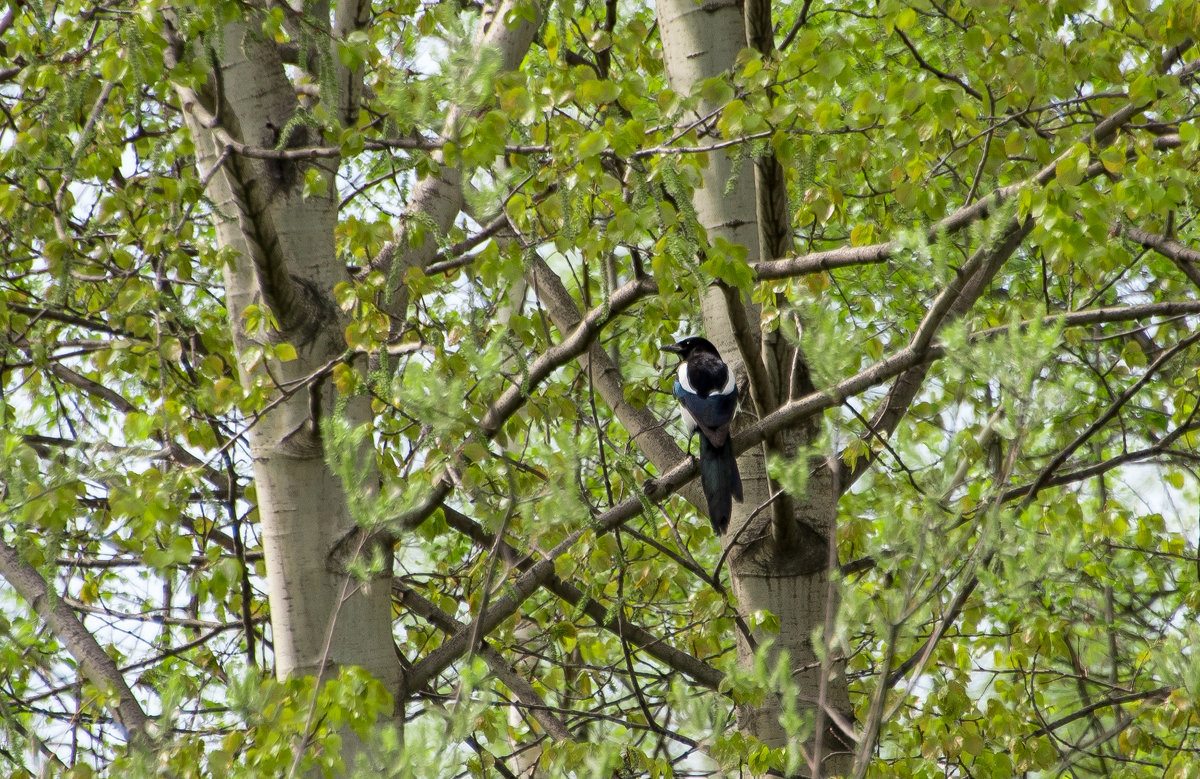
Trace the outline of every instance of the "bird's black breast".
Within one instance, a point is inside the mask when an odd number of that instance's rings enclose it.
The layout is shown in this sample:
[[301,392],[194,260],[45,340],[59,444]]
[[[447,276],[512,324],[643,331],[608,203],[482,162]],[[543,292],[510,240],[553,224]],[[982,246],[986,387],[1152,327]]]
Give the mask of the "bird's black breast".
[[706,397],[713,393],[722,391],[728,380],[728,367],[720,358],[714,355],[699,353],[690,357],[687,362],[687,374],[693,390],[701,397]]

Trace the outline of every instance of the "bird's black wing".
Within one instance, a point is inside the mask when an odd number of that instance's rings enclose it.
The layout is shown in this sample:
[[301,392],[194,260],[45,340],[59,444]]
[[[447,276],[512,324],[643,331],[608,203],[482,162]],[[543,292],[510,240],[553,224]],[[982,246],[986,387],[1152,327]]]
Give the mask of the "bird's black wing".
[[680,400],[683,405],[696,421],[702,432],[714,446],[719,447],[723,445],[728,437],[730,423],[736,410],[737,402],[737,392],[736,387],[732,393],[721,395],[714,394],[707,397],[700,397],[693,393],[682,393]]

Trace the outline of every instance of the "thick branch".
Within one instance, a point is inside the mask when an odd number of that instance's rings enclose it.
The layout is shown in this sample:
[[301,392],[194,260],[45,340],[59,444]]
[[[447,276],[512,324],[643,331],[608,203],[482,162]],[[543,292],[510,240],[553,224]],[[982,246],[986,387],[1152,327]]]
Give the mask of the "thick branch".
[[[575,741],[575,737],[561,720],[551,712],[533,686],[511,666],[499,652],[483,640],[479,646],[479,653],[499,680],[510,689],[519,701],[550,736],[560,741]],[[394,594],[398,597],[401,603],[445,633],[452,635],[466,627],[414,590],[394,580],[392,585]]]
[[1181,59],[1183,54],[1191,48],[1194,44],[1194,39],[1191,37],[1187,37],[1177,45],[1169,49],[1165,52],[1159,66],[1159,73],[1167,73]]
[[[656,635],[628,621],[619,608],[613,617],[602,604],[588,597],[576,587],[552,573],[545,582],[545,588],[572,606],[583,604],[583,611],[600,626],[612,633],[627,640],[655,659],[711,689],[717,689],[724,674],[717,669],[692,655],[672,647]],[[472,519],[445,505],[442,510],[449,526],[469,537],[482,548],[492,549],[496,539]],[[522,554],[506,543],[501,543],[498,552],[509,559],[522,559]],[[525,571],[537,561],[527,556],[518,567]]]
[[[886,262],[898,247],[896,240],[860,247],[847,247],[779,260],[757,262],[753,267],[759,280],[782,279],[842,267]],[[998,188],[988,196],[962,207],[931,226],[927,233],[928,240],[935,241],[941,233],[952,234],[990,215],[1001,203],[1017,194],[1025,187],[1031,185],[1044,186],[1055,178],[1057,164],[1073,151],[1067,151],[1055,158],[1035,174],[1024,181]],[[1129,103],[1097,124],[1089,136],[1098,145],[1107,142],[1123,126],[1148,106]],[[1103,166],[1095,165],[1088,168],[1084,181],[1100,174]]]
[[530,391],[544,380],[555,370],[585,352],[604,326],[616,316],[644,297],[657,291],[657,284],[651,278],[641,278],[630,282],[615,290],[604,304],[589,312],[575,329],[561,342],[548,349],[530,365],[526,379],[519,385],[510,386],[491,406],[480,421],[480,427],[489,440],[524,402]]
[[369,21],[371,14],[371,0],[342,0],[335,5],[333,34],[330,44],[333,50],[330,55],[336,69],[338,85],[338,115],[345,126],[352,127],[356,124],[363,91],[363,80],[364,68],[361,64],[353,70],[343,65],[338,50],[339,45],[349,37],[351,33],[364,29]]
[[[740,452],[763,441],[783,427],[790,425],[842,403],[846,399],[894,378],[915,365],[940,359],[945,356],[945,346],[934,342],[924,353],[915,352],[909,344],[890,356],[828,388],[822,389],[787,404],[750,427],[734,438],[735,451]],[[1042,325],[1070,327],[1143,319],[1153,317],[1200,313],[1200,301],[1181,301],[1137,306],[1115,307],[1045,317],[1039,320]],[[968,340],[973,343],[1010,332],[1011,326],[1003,326],[981,331]],[[1019,329],[1029,328],[1029,321],[1015,325]]]
[[[580,359],[581,370],[591,375],[593,384],[601,397],[622,424],[630,438],[657,469],[664,470],[679,461],[683,452],[658,418],[647,409],[633,406],[625,400],[623,378],[619,369],[598,342],[594,342]],[[581,321],[577,307],[558,275],[539,257],[535,257],[528,275],[529,280],[542,305],[546,308],[556,328],[563,333],[571,332]],[[684,497],[698,507],[706,505],[698,488],[694,485],[684,491]]]
[[115,702],[109,703],[113,716],[126,731],[131,741],[145,738],[150,720],[137,701],[113,659],[105,651],[65,602],[48,588],[45,580],[33,567],[23,560],[15,548],[0,540],[0,574],[46,623],[75,659],[86,678],[100,689],[115,694]]
[[[910,343],[911,348],[921,351],[931,343],[934,335],[949,323],[965,315],[979,298],[1000,268],[1012,255],[1033,229],[1033,221],[1028,219],[1022,224],[1013,219],[997,245],[978,249],[930,308]],[[923,384],[929,368],[929,363],[922,363],[906,371],[898,378],[869,424],[872,433],[884,439],[888,438],[905,415]],[[878,455],[869,453],[857,461],[853,468],[843,470],[840,489],[844,493],[872,464]]]
[[[653,279],[643,278],[629,282],[616,290],[604,304],[590,311],[564,340],[549,348],[530,365],[525,379],[519,384],[511,385],[488,409],[480,420],[478,437],[489,442],[523,405],[535,388],[553,372],[586,351],[606,324],[643,297],[656,291],[657,287]],[[412,529],[418,526],[441,505],[453,486],[449,474],[444,474],[421,502],[393,520],[403,529]]]
[[65,382],[101,400],[121,412],[129,414],[138,410],[137,406],[115,391],[66,367],[59,363],[53,363],[48,367],[51,373]]
[[782,279],[822,272],[839,268],[882,263],[888,260],[897,247],[895,240],[883,243],[856,247],[852,246],[817,252],[790,258],[761,261],[752,265],[759,281]]
[[486,614],[455,634],[410,669],[403,680],[399,698],[406,698],[412,690],[421,689],[468,651],[470,636],[488,634],[517,611],[522,603],[547,581],[553,573],[556,560],[567,553],[586,535],[601,535],[609,532],[640,513],[646,500],[653,502],[666,498],[680,486],[695,476],[698,470],[695,461],[688,458],[658,478],[647,482],[642,494],[629,497],[595,518],[585,527],[573,532],[509,584],[503,596],[492,603]]
[[[519,0],[500,0],[497,4],[487,6],[480,21],[474,44],[474,55],[470,61],[478,63],[486,50],[498,51],[501,56],[501,71],[511,71],[518,67],[534,38],[537,27],[515,12]],[[450,228],[464,205],[461,172],[458,168],[441,165],[442,155],[440,151],[433,154],[439,165],[438,175],[421,179],[416,185],[405,213],[405,220],[418,220],[434,233],[443,233]],[[437,242],[428,236],[420,246],[403,249],[408,246],[407,229],[403,227],[396,239],[387,243],[371,261],[370,267],[383,270],[389,279],[395,279],[396,288],[391,290],[395,302],[385,307],[402,320],[403,308],[407,306],[405,281],[407,269],[427,267],[437,253]],[[465,108],[454,104],[447,111],[441,134],[443,138],[456,139],[462,122],[471,113]],[[473,109],[477,113],[485,112],[491,106],[486,103]],[[521,20],[510,27],[507,20],[511,16]],[[541,3],[535,2],[535,9],[540,16],[542,12]],[[392,267],[397,261],[402,266],[397,273]]]
[[[521,604],[553,575],[555,561],[570,550],[586,534],[602,535],[619,526],[643,510],[643,501],[659,502],[697,475],[696,461],[685,459],[660,477],[646,482],[644,495],[630,497],[595,518],[589,526],[574,532],[514,580],[504,596],[492,604],[478,629],[474,623],[460,631],[415,665],[406,677],[401,698],[409,691],[423,687],[466,652],[469,637],[476,630],[484,636],[517,611]],[[860,393],[899,374],[922,361],[939,359],[945,355],[944,347],[933,343],[921,354],[908,346],[886,359],[828,389],[816,392],[784,406],[756,423],[734,439],[734,449],[738,452],[757,445],[780,429],[839,404],[847,397]],[[1075,319],[1076,324],[1091,321],[1118,321],[1115,310],[1101,310]],[[1144,316],[1155,308],[1147,306],[1125,309],[1127,317],[1134,311]],[[1049,319],[1071,320],[1071,315]],[[993,336],[1001,330],[987,331]],[[1200,340],[1199,333],[1190,340]]]
[[1122,235],[1170,259],[1193,284],[1200,288],[1200,252],[1164,235],[1151,233],[1129,225],[1118,224],[1113,232],[1118,235]]
[[923,361],[937,359],[944,355],[944,348],[933,344],[925,353],[919,353],[907,346],[864,370],[833,385],[786,404],[749,427],[734,439],[734,449],[739,453],[766,440],[784,427],[788,427],[823,411],[841,404],[846,398],[856,395],[891,379]]
[[[240,156],[226,158],[222,153],[231,149],[240,153],[251,151],[253,147],[236,138],[240,133],[234,107],[223,103],[224,95],[218,94],[214,100],[215,106],[210,108],[202,97],[189,87],[178,83],[173,85],[184,112],[194,118],[193,132],[208,131],[218,154],[216,167],[205,175],[215,174],[223,164],[231,195],[241,217],[241,231],[264,301],[285,331],[302,326],[311,313],[301,304],[301,291],[289,272],[273,214],[272,201],[275,193],[266,181],[269,177]],[[212,78],[220,94],[224,70],[232,66],[227,62],[215,66]],[[166,51],[167,66],[174,66],[177,57],[169,46]],[[272,49],[260,45],[259,55],[268,52],[277,57]],[[276,87],[281,88],[289,83],[281,77],[276,80]],[[187,44],[177,39],[172,43],[181,48]],[[306,150],[308,157],[314,156]]]

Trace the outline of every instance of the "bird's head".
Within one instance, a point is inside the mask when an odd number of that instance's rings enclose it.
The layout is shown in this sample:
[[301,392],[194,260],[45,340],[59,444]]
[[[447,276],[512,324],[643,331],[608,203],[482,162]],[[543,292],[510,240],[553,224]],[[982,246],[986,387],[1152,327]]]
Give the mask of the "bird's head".
[[703,337],[692,336],[683,339],[676,343],[660,347],[662,351],[678,354],[685,361],[695,354],[707,353],[720,358],[719,352],[713,344]]

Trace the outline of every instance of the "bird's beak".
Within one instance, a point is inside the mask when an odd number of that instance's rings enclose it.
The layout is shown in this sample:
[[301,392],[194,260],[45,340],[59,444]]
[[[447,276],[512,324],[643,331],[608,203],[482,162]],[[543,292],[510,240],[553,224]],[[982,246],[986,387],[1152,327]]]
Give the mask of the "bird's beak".
[[682,354],[682,347],[678,344],[668,344],[660,347],[661,351],[673,353],[678,354]]

